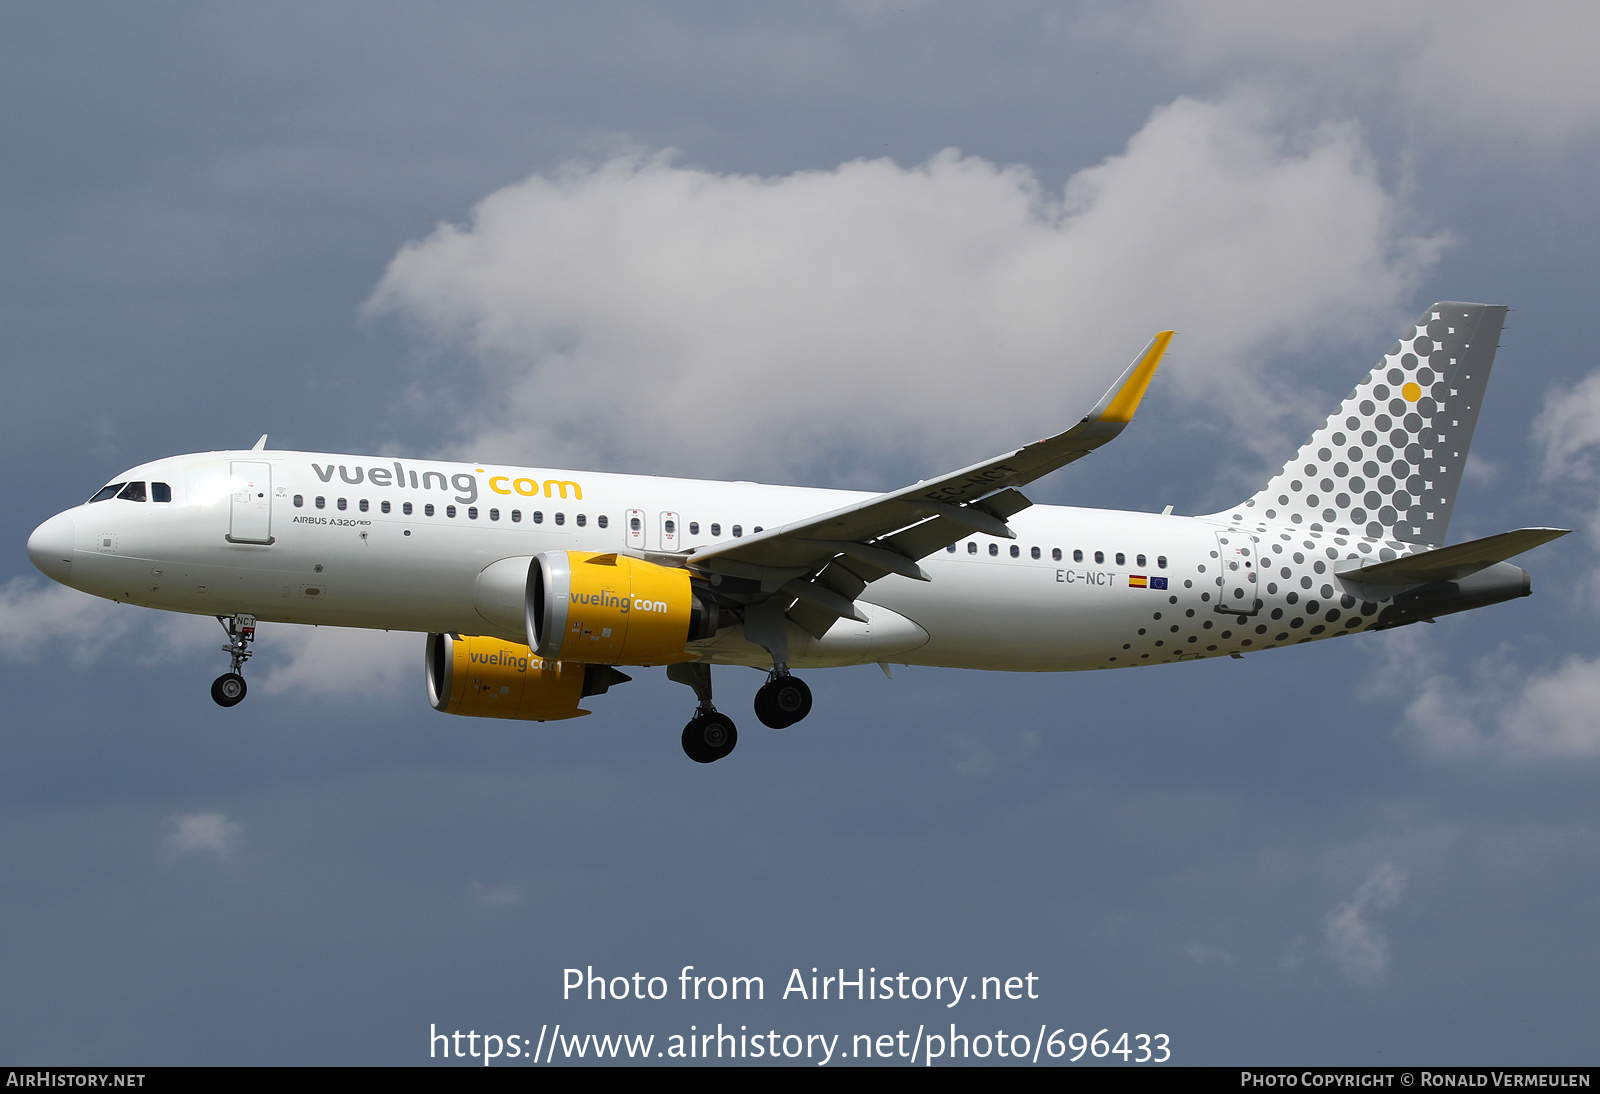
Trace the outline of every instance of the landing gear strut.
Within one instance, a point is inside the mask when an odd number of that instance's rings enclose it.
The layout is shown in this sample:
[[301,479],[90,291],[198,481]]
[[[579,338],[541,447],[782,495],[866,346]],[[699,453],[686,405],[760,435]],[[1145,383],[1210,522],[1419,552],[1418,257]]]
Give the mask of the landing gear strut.
[[811,712],[812,696],[809,688],[800,678],[790,675],[786,667],[773,669],[767,682],[757,692],[754,702],[756,716],[765,725],[774,729],[784,729],[804,719]]
[[695,692],[698,702],[696,713],[682,731],[681,744],[688,757],[698,763],[707,764],[723,758],[733,751],[737,743],[737,730],[732,720],[717,711],[712,701],[711,674],[709,665],[697,662],[676,663],[668,666],[668,679],[690,686]]
[[227,633],[230,643],[221,649],[231,655],[231,670],[217,678],[212,684],[211,693],[213,699],[219,706],[232,707],[242,701],[247,694],[247,685],[241,673],[244,664],[252,655],[249,645],[255,639],[256,619],[253,615],[237,614],[233,616],[217,616],[218,620]]

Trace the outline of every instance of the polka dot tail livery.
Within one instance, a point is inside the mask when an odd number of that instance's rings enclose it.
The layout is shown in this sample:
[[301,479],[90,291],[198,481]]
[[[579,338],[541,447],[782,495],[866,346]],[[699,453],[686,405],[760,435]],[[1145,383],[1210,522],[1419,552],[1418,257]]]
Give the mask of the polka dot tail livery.
[[1232,522],[1265,523],[1419,545],[1443,543],[1507,310],[1504,306],[1445,302],[1434,304],[1405,330],[1383,359],[1267,486],[1248,500],[1215,516]]

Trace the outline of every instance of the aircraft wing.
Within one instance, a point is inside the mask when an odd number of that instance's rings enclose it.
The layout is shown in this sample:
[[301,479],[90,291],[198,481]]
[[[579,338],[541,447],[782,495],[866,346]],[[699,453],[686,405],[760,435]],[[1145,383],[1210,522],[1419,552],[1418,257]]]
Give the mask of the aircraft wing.
[[1174,333],[1167,331],[1159,333],[1083,420],[1061,433],[1001,456],[833,511],[733,541],[715,544],[690,553],[684,560],[692,569],[761,583],[756,598],[792,601],[786,615],[819,639],[839,616],[864,619],[852,603],[868,583],[893,573],[919,580],[929,580],[916,561],[976,532],[1015,539],[1005,520],[1032,504],[1017,488],[1077,460],[1116,437],[1131,420]]

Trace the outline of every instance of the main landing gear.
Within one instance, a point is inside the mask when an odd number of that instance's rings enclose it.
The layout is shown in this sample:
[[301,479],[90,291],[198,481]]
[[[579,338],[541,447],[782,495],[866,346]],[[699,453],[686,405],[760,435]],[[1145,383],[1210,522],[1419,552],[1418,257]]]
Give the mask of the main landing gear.
[[723,758],[732,752],[737,743],[737,730],[732,720],[717,711],[712,701],[710,665],[697,662],[669,664],[668,679],[690,686],[695,691],[698,703],[695,715],[684,728],[681,739],[682,747],[690,759],[703,764],[710,763]]
[[[683,730],[682,746],[689,758],[699,763],[710,763],[729,755],[737,744],[737,730],[731,719],[717,711],[712,701],[711,668],[706,663],[691,662],[669,665],[668,678],[694,688],[698,702],[696,713]],[[758,720],[772,729],[784,729],[804,719],[812,708],[812,692],[803,681],[789,673],[786,666],[779,666],[772,671],[767,681],[757,692],[754,705]]]
[[231,655],[231,667],[229,672],[218,677],[212,684],[211,695],[214,701],[222,707],[232,707],[242,701],[247,693],[247,685],[241,673],[243,665],[252,655],[249,645],[255,639],[256,619],[253,615],[237,614],[233,616],[217,616],[218,620],[227,633],[230,643],[221,649]]
[[812,696],[809,688],[800,678],[790,675],[786,667],[773,669],[767,682],[757,691],[754,702],[756,715],[763,724],[774,729],[784,729],[804,719],[811,712]]

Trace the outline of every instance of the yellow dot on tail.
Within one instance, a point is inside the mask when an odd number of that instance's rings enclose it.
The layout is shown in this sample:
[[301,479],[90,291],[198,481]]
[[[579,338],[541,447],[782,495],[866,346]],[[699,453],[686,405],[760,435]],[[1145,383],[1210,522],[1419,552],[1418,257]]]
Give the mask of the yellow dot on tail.
[[1405,400],[1409,402],[1415,402],[1420,399],[1422,392],[1421,386],[1414,382],[1408,382],[1402,389],[1402,394]]

